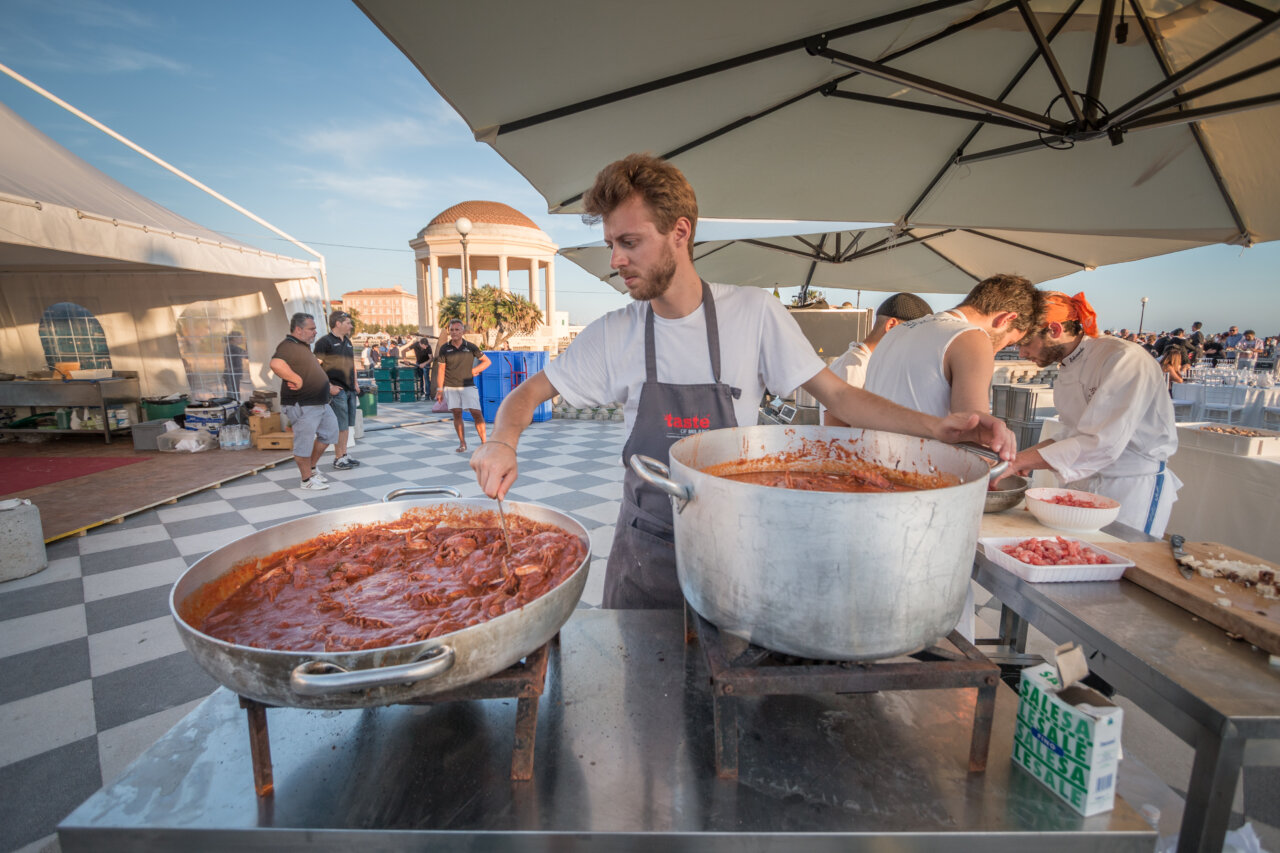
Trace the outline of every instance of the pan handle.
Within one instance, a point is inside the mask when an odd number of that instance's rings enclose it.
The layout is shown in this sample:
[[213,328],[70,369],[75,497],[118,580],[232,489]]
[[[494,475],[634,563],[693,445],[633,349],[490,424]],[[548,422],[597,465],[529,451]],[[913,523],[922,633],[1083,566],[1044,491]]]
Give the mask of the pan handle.
[[998,454],[986,447],[967,441],[956,445],[968,451],[997,463],[991,469],[989,476],[989,482],[994,483],[1006,474],[1010,463],[1000,458]]
[[669,478],[669,467],[650,457],[639,454],[632,454],[629,464],[632,470],[646,483],[669,495],[677,501],[676,512],[682,512],[685,506],[693,497],[693,486],[678,484]]
[[419,487],[417,488],[406,488],[394,489],[383,496],[382,502],[389,502],[399,497],[406,495],[437,495],[448,496],[454,498],[460,498],[461,494],[457,489],[450,487]]
[[425,658],[406,664],[378,668],[349,671],[334,663],[326,661],[310,661],[296,666],[290,675],[290,687],[298,695],[314,696],[356,691],[378,687],[418,682],[443,674],[451,668],[455,659],[454,649],[450,646],[438,646],[428,651]]

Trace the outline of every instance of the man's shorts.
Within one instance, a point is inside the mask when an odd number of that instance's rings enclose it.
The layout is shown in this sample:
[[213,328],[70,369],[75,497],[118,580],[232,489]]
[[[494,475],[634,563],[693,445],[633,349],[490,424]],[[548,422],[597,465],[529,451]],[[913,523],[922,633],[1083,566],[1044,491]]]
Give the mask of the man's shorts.
[[479,411],[481,407],[478,390],[475,386],[463,387],[450,387],[446,386],[443,390],[447,408],[454,410],[465,409]]
[[331,397],[329,404],[336,417],[338,430],[342,432],[347,431],[355,425],[358,408],[358,398],[355,393],[342,389],[338,394]]
[[310,458],[314,444],[318,440],[327,444],[335,443],[339,433],[337,419],[330,405],[309,405],[291,404],[284,407],[284,412],[287,416],[293,432],[293,455],[297,457]]

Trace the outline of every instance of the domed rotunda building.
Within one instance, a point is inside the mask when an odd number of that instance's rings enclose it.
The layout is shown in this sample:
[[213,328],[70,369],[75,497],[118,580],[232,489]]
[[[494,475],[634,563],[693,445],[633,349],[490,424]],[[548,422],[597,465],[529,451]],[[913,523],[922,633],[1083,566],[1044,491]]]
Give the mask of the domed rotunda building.
[[[440,213],[409,242],[414,250],[418,296],[419,326],[429,336],[440,335],[439,307],[444,296],[463,293],[464,246],[471,287],[475,288],[479,271],[497,271],[499,289],[510,293],[513,275],[519,293],[527,286],[528,298],[543,310],[544,326],[535,336],[548,338],[552,345],[559,336],[556,327],[554,263],[558,247],[530,218],[508,205],[492,201],[472,200],[453,205]],[[464,238],[458,227],[459,220],[469,220],[471,228]]]

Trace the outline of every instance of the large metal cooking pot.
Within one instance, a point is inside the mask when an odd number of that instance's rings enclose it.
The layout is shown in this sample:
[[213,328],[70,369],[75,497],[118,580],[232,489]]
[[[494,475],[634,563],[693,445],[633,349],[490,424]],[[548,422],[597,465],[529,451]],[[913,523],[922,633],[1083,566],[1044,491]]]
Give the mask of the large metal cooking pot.
[[[989,476],[1000,476],[1008,465],[995,467],[970,448],[885,432],[814,426],[797,427],[755,426],[709,431],[681,439],[670,448],[670,468],[636,454],[630,463],[639,476],[673,496],[677,575],[684,595],[695,610],[721,629],[766,648],[809,658],[837,660],[873,660],[914,652],[948,634],[957,624],[966,596]],[[922,473],[944,472],[959,478],[960,485],[913,492],[871,493],[805,492],[744,483],[702,472],[711,465],[789,453],[811,453],[816,445],[830,441],[889,468]]]
[[[440,507],[476,511],[493,510],[489,499],[459,499],[459,493],[452,488],[398,489],[384,497],[383,502],[320,513],[259,531],[207,554],[193,565],[174,584],[169,605],[183,642],[203,668],[222,684],[241,695],[272,705],[324,709],[363,708],[412,700],[480,680],[509,667],[551,639],[575,609],[585,584],[590,563],[589,538],[583,526],[566,514],[533,503],[505,502],[506,512],[556,526],[579,537],[588,550],[581,562],[560,585],[519,609],[466,628],[420,642],[389,647],[347,652],[308,652],[269,650],[233,644],[204,634],[183,619],[181,605],[192,593],[249,558],[261,557],[350,525],[382,523],[399,519],[407,509]],[[394,504],[388,502],[401,495],[447,495],[455,499]]]

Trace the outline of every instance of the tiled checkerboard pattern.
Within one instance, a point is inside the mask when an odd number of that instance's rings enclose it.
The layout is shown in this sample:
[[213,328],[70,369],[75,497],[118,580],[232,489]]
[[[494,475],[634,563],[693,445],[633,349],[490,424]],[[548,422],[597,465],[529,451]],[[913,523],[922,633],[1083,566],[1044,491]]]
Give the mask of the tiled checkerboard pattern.
[[[320,465],[331,481],[327,492],[299,491],[297,469],[290,463],[183,498],[174,504],[128,517],[122,524],[101,526],[83,537],[61,540],[48,546],[49,567],[36,575],[0,585],[0,850],[12,850],[47,838],[62,818],[123,769],[218,686],[183,648],[168,611],[168,594],[174,579],[206,552],[256,530],[318,511],[368,503],[401,486],[452,485],[466,497],[480,496],[467,455],[453,452],[458,442],[449,421],[423,413],[429,423],[366,432],[351,451],[362,467],[332,472],[330,455]],[[590,531],[594,560],[581,606],[599,606],[602,596],[604,569],[621,494],[622,423],[557,420],[531,426],[520,442],[520,477],[510,499],[535,501],[572,514]],[[477,443],[472,425],[466,424],[469,444]]]
[[[380,408],[379,421],[400,427],[367,432],[350,453],[364,464],[351,471],[331,472],[327,456],[321,467],[332,479],[329,491],[298,491],[298,474],[291,463],[205,491],[48,547],[49,568],[29,578],[0,584],[0,851],[46,849],[57,822],[123,769],[218,686],[185,652],[168,613],[168,589],[181,572],[206,552],[247,533],[314,512],[373,502],[395,487],[449,484],[468,497],[480,495],[465,454],[456,454],[453,427],[422,404]],[[549,505],[575,516],[591,534],[593,563],[580,607],[600,606],[605,566],[621,495],[623,424],[597,421],[555,420],[530,426],[520,441],[520,477],[510,497]],[[1161,775],[1181,793],[1189,768],[1189,749],[1153,722],[1139,730],[1141,712],[1126,703],[1126,752],[1150,764],[1168,763]],[[1254,769],[1270,776],[1244,793],[1244,811],[1264,834],[1264,847],[1275,837],[1277,774],[1269,768]],[[976,587],[979,636],[995,636],[999,610],[990,595]],[[1046,654],[1053,644],[1033,629],[1033,651]],[[474,428],[467,423],[467,440],[475,446]]]

